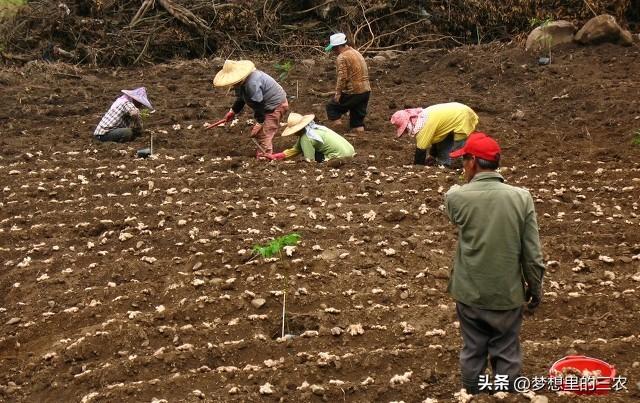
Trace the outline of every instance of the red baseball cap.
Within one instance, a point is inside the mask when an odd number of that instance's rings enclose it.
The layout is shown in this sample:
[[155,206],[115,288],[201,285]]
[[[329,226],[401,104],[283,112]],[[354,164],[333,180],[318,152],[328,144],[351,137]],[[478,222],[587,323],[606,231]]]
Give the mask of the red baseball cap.
[[475,132],[470,134],[466,141],[465,146],[449,154],[451,158],[458,158],[464,156],[466,153],[488,161],[498,161],[501,150],[498,144],[495,140],[484,133],[480,132]]

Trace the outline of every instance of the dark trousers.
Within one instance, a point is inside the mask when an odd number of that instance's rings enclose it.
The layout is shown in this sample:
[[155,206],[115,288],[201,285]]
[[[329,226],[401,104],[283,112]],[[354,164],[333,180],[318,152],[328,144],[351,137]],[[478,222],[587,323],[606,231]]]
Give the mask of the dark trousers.
[[96,136],[95,135],[96,139],[102,142],[127,142],[133,140],[141,134],[141,130],[133,128],[116,128],[118,129],[113,129],[104,134],[105,135]]
[[476,394],[480,392],[478,383],[480,374],[484,374],[488,361],[491,366],[493,375],[507,375],[509,382],[509,390],[513,390],[513,382],[520,374],[522,363],[522,357],[519,340],[519,336],[522,322],[522,308],[503,311],[479,309],[457,302],[456,307],[460,325],[460,330],[463,340],[463,347],[460,354],[460,362],[463,386],[469,393]]
[[326,106],[326,110],[328,119],[333,121],[341,118],[343,114],[349,113],[350,123],[350,128],[364,127],[364,119],[367,113],[368,102],[370,96],[370,92],[366,92],[361,94],[343,94],[342,93],[338,103],[333,98]]
[[466,139],[459,141],[454,140],[455,135],[452,131],[441,142],[433,144],[432,145],[429,151],[429,155],[436,160],[437,163],[448,167],[452,167],[452,160],[449,156],[450,153],[458,149],[463,147],[466,142]]

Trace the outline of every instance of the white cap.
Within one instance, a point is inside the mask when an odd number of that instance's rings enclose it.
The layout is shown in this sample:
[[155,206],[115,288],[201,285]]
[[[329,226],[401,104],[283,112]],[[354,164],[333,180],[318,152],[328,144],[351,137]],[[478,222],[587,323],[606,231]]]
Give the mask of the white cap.
[[330,36],[330,43],[325,49],[325,51],[330,51],[335,46],[337,46],[342,45],[347,43],[346,36],[344,33],[337,33]]

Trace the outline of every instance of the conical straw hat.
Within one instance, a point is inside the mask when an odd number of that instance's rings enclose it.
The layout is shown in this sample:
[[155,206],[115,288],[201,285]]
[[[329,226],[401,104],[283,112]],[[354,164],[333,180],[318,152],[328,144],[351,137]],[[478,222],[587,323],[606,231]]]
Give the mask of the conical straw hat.
[[133,99],[137,101],[149,109],[153,109],[153,108],[148,98],[145,87],[140,87],[133,90],[121,90],[121,92]]
[[248,60],[232,61],[234,60],[226,60],[222,69],[216,75],[213,81],[213,85],[216,87],[221,87],[233,85],[245,79],[252,72],[256,69],[254,63]]
[[314,120],[315,116],[314,114],[304,115],[304,116],[297,113],[291,112],[288,117],[287,126],[283,132],[281,136],[288,136],[294,134],[302,129],[312,121]]

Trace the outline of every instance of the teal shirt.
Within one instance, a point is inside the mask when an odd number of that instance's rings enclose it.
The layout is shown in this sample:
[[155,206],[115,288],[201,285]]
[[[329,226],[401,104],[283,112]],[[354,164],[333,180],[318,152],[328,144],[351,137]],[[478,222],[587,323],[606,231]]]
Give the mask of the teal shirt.
[[544,270],[537,223],[533,200],[528,191],[505,184],[502,176],[495,172],[483,172],[478,174],[467,184],[446,193],[445,200],[446,212],[451,222],[459,228],[459,236],[455,260],[448,287],[448,291],[455,300],[477,308],[495,310],[507,310],[517,308],[525,302],[524,295],[525,286],[529,287],[533,294],[541,295]]
[[305,134],[300,135],[293,149],[284,151],[287,156],[299,154],[298,153],[302,152],[306,160],[315,161],[315,152],[317,151],[323,154],[326,160],[341,158],[351,157],[355,155],[355,151],[352,145],[342,136],[328,128],[323,127],[314,129],[314,134],[318,135],[324,142],[313,140]]

